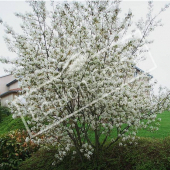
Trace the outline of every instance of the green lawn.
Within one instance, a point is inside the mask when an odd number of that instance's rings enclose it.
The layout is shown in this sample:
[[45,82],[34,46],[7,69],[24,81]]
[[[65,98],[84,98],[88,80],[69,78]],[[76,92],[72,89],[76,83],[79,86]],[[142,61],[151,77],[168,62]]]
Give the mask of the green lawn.
[[[158,115],[158,116],[156,117],[161,118],[160,127],[159,125],[159,130],[157,131],[152,132],[145,130],[139,130],[137,134],[138,137],[149,137],[155,139],[153,138],[158,138],[162,139],[166,137],[170,136],[170,112],[166,111],[164,112],[163,113]],[[91,140],[94,141],[95,137],[94,131],[90,131],[89,134]],[[115,136],[116,136],[116,130],[115,128],[111,134],[111,135],[112,136],[107,138],[110,139]],[[104,139],[105,137],[105,135],[101,135],[100,139],[101,143]]]
[[[160,127],[158,131],[154,132],[149,132],[145,130],[140,130],[137,135],[137,136],[142,137],[160,138],[164,138],[165,137],[170,136],[170,112],[166,111],[161,114],[158,115],[159,118],[161,118]],[[21,119],[20,118],[14,119],[13,120],[12,115],[6,117],[4,117],[2,121],[1,123],[0,121],[0,135],[8,132],[12,130],[21,129],[25,129],[25,127]],[[94,134],[91,134],[91,138],[94,138]],[[114,135],[114,131],[112,134]],[[105,136],[101,137],[104,138],[104,137]]]
[[163,112],[164,113],[158,115],[158,118],[161,118],[160,126],[158,131],[153,132],[149,132],[145,130],[140,130],[137,135],[137,136],[141,137],[145,137],[158,138],[163,138],[169,136],[170,136],[170,112],[167,111]]
[[10,131],[20,129],[25,129],[25,127],[21,119],[22,118],[18,118],[14,119],[13,120],[12,115],[8,115],[10,116],[3,117],[2,122],[0,122],[0,135],[8,133]]

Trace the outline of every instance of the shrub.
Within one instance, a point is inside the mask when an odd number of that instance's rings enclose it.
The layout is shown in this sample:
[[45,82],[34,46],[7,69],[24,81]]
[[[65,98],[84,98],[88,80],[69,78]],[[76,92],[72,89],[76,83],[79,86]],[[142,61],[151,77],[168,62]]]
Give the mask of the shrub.
[[29,158],[20,165],[19,170],[33,170],[31,169],[40,170],[47,170],[47,169],[51,170],[56,169],[54,165],[53,167],[52,164],[54,160],[54,155],[57,151],[57,149],[53,147],[49,150],[44,149],[40,149],[35,153],[34,153],[32,157]]
[[25,140],[28,135],[26,131],[16,130],[0,137],[0,169],[7,170],[14,169],[18,169],[18,166],[22,161],[31,156],[32,153],[38,150],[39,146],[34,143],[31,141],[30,140],[27,144],[25,141]]
[[5,116],[9,116],[10,114],[10,109],[9,108],[4,106],[0,106],[0,122],[1,122],[3,117]]
[[156,170],[168,170],[170,166],[170,137],[163,140],[146,138],[141,138],[134,141],[138,143],[137,145],[131,144],[127,141],[125,142],[126,146],[121,146],[117,143],[113,145],[113,147],[108,150],[106,150],[99,156],[99,160],[98,164],[91,160],[87,160],[82,164],[78,155],[75,155],[75,159],[71,159],[71,154],[66,156],[62,162],[55,165],[51,165],[54,161],[54,157],[53,155],[57,152],[57,148],[51,148],[50,150],[42,149],[33,154],[31,158],[29,158],[20,165],[19,170],[29,170],[33,169],[40,170],[44,170],[48,169],[52,170],[56,169],[57,170],[61,170],[65,169],[70,170],[78,170],[82,169],[95,170],[100,170],[104,169],[111,170],[151,170],[149,169]]

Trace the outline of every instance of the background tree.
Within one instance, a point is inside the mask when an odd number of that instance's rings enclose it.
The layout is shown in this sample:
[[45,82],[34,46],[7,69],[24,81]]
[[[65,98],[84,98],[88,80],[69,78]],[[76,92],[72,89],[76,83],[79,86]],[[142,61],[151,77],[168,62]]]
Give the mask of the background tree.
[[[22,18],[22,33],[16,33],[11,27],[6,24],[5,25],[7,35],[5,39],[10,51],[15,52],[18,56],[17,61],[8,61],[2,58],[1,61],[15,64],[16,67],[10,70],[22,83],[22,94],[24,98],[22,103],[19,97],[10,107],[14,118],[21,115],[31,117],[31,121],[26,122],[32,125],[31,132],[45,135],[44,142],[37,137],[33,139],[39,143],[50,143],[58,146],[57,160],[61,160],[68,152],[72,152],[73,155],[77,153],[83,162],[84,158],[93,158],[97,160],[99,155],[103,149],[109,149],[115,142],[119,140],[121,146],[126,139],[132,143],[139,128],[147,128],[150,130],[157,130],[159,124],[156,118],[157,114],[169,108],[169,94],[165,92],[157,96],[152,91],[154,84],[149,84],[145,83],[149,78],[147,74],[143,74],[137,78],[133,79],[135,62],[139,55],[146,52],[143,48],[145,44],[152,43],[148,39],[149,33],[162,23],[152,16],[153,3],[149,1],[149,11],[145,20],[141,19],[132,27],[132,22],[133,16],[130,10],[122,19],[120,16],[120,1],[108,2],[110,1],[80,3],[76,2],[68,3],[52,3],[52,10],[48,11],[44,2],[29,1],[32,11],[24,14],[16,13],[16,16]],[[141,30],[142,38],[135,37],[135,29]],[[121,40],[130,32],[132,37],[125,41]],[[58,121],[62,121],[51,128],[49,125],[55,124]],[[168,8],[166,5],[159,14]]]

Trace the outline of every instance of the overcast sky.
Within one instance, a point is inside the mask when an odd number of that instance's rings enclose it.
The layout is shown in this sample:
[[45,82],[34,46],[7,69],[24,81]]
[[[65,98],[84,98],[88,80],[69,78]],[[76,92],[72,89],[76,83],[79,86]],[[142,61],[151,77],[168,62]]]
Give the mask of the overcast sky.
[[[161,14],[160,17],[161,18],[164,25],[163,27],[158,27],[150,36],[150,38],[154,40],[154,44],[153,44],[149,46],[150,50],[150,55],[149,57],[153,59],[148,61],[153,64],[153,70],[149,73],[151,74],[156,78],[161,85],[166,86],[170,89],[170,75],[169,77],[170,71],[170,9],[168,9],[168,10]],[[17,31],[20,31],[20,20],[14,16],[14,12],[21,12],[23,13],[30,10],[30,8],[26,2],[22,1],[0,1],[0,18],[11,26]],[[134,20],[140,19],[141,17],[145,17],[147,12],[147,2],[145,1],[124,1],[126,2],[122,2],[122,13],[127,13],[129,8],[131,9],[134,16]],[[4,33],[4,29],[2,25],[0,25],[0,56],[16,57],[15,56],[15,54],[9,52],[4,42],[3,37]],[[166,3],[167,5],[167,1],[155,1],[154,4],[155,8],[154,13],[157,13]],[[6,74],[3,69],[4,65],[0,64],[0,76],[4,75]],[[147,64],[141,64],[140,67],[145,70]]]

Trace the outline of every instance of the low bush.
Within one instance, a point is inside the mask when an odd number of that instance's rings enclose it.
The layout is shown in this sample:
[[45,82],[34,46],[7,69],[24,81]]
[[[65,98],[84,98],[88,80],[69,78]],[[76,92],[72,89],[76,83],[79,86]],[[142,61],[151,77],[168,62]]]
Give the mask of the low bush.
[[31,157],[25,161],[20,165],[19,169],[23,170],[27,169],[28,170],[34,170],[32,169],[39,170],[54,170],[57,168],[54,166],[52,166],[52,164],[54,161],[54,156],[57,151],[57,149],[53,147],[49,150],[43,149],[42,148],[37,151],[37,152],[32,155],[32,157]]
[[28,135],[26,131],[16,130],[0,137],[0,169],[7,170],[9,170],[18,169],[18,165],[27,158],[31,156],[31,154],[39,149],[39,146],[34,143],[31,141],[30,140],[27,144],[25,141],[25,140]]
[[0,123],[2,121],[3,117],[9,116],[10,114],[10,109],[9,108],[4,106],[0,106]]
[[25,161],[20,165],[19,170],[29,170],[33,169],[40,170],[48,170],[46,169],[55,170],[61,170],[65,169],[70,170],[79,170],[83,169],[94,170],[101,170],[105,169],[110,170],[148,170],[152,169],[153,170],[166,170],[170,169],[170,137],[163,140],[146,138],[142,138],[140,139],[136,139],[137,145],[126,142],[126,146],[120,146],[117,142],[111,149],[107,150],[101,155],[98,163],[92,161],[86,160],[82,164],[77,155],[75,159],[71,159],[70,155],[66,156],[62,162],[55,165],[52,165],[55,159],[54,155],[57,151],[56,147],[49,150],[42,149],[38,151],[30,158]]

